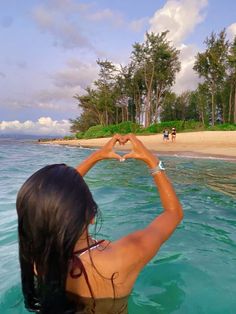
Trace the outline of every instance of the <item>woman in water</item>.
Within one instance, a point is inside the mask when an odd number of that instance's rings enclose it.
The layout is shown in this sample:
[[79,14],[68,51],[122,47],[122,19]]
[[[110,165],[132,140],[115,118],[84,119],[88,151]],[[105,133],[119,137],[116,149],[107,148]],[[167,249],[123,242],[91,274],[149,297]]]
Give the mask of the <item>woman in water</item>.
[[[20,261],[22,283],[22,287],[26,308],[35,312],[48,314],[73,313],[127,313],[127,299],[141,270],[156,254],[162,245],[171,235],[183,218],[183,213],[181,205],[159,159],[150,152],[133,134],[124,136],[116,135],[101,149],[93,153],[75,169],[64,164],[56,164],[47,166],[34,173],[22,186],[17,197],[17,205]],[[97,213],[97,206],[83,177],[98,161],[111,158],[122,159],[113,150],[114,145],[118,142],[123,146],[129,140],[132,145],[132,151],[124,156],[123,159],[133,158],[144,161],[149,168],[159,192],[164,211],[143,229],[124,236],[118,240],[111,242],[104,240],[97,241],[90,236],[88,228],[93,223]]]

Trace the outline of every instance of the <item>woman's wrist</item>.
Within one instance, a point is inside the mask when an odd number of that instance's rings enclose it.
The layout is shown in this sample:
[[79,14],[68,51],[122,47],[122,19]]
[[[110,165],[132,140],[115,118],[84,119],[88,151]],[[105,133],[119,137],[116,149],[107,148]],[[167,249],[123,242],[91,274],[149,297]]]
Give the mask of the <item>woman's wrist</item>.
[[97,150],[99,151],[94,151],[96,152],[92,153],[91,157],[94,163],[95,163],[102,160],[103,159],[101,155],[100,150]]
[[156,167],[159,162],[159,160],[156,156],[152,155],[153,156],[148,157],[145,161],[149,168],[151,169]]

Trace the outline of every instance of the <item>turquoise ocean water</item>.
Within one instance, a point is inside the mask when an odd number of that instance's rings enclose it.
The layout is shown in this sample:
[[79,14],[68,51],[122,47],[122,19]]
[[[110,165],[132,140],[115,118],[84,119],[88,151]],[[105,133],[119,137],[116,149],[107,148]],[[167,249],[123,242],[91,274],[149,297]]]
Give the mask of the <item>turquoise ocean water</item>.
[[[168,174],[184,207],[185,217],[183,222],[153,260],[144,268],[137,281],[129,301],[129,314],[153,314],[157,313],[200,314],[227,314],[236,314],[236,163],[223,160],[181,158],[176,157],[162,157],[165,163]],[[75,148],[40,145],[28,142],[0,140],[0,314],[29,313],[24,309],[20,286],[20,277],[18,259],[17,228],[15,206],[15,201],[17,192],[22,183],[34,172],[47,164],[64,162],[73,167],[90,154],[92,150]],[[137,161],[127,161],[123,163],[111,160],[101,162],[94,167],[85,178],[102,212],[103,220],[99,234],[100,238],[116,239],[139,228],[145,227],[161,210],[161,204],[154,185],[145,165]]]

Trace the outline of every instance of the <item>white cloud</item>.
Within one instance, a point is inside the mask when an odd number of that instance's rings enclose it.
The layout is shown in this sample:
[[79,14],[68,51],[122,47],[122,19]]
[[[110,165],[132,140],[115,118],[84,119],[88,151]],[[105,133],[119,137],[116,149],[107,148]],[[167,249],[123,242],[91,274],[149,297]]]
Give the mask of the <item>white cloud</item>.
[[111,22],[112,22],[113,25],[117,26],[121,26],[125,24],[125,21],[121,13],[114,11],[113,11],[110,9],[107,8],[105,9],[91,13],[86,16],[89,20],[98,22],[99,21],[103,21],[107,20]]
[[226,31],[228,36],[230,39],[231,41],[236,35],[236,23],[235,23],[231,24],[231,25],[227,27]]
[[[78,115],[81,111],[78,107],[78,101],[73,98],[77,94],[81,95],[85,94],[85,88],[93,82],[97,78],[98,68],[96,63],[85,63],[75,58],[70,58],[67,62],[65,66],[55,73],[47,75],[47,80],[48,78],[52,81],[45,85],[48,87],[43,88],[39,86],[36,90],[31,89],[26,92],[20,92],[17,90],[12,90],[11,95],[4,97],[3,92],[0,96],[0,107],[6,107],[18,110],[26,108],[34,110],[43,109],[44,113],[47,109],[50,115],[55,111],[66,114],[67,118],[71,112],[71,117]],[[4,73],[0,73],[0,79],[5,77]]]
[[[63,86],[61,87],[50,87],[47,89],[42,89],[35,93],[32,98],[34,97],[34,103],[39,105],[40,103],[42,108],[42,104],[44,104],[46,109],[46,104],[48,104],[50,108],[53,105],[55,109],[59,109],[60,110],[59,102],[60,102],[65,105],[64,106],[64,110],[69,110],[74,102],[73,97],[76,94],[80,93],[84,93],[84,90],[79,86],[73,87]],[[60,109],[63,110],[63,108]],[[66,103],[66,108],[65,106]],[[58,107],[55,106],[57,105]]]
[[43,89],[33,92],[24,93],[20,95],[15,95],[4,98],[5,97],[0,97],[0,107],[7,107],[13,109],[11,110],[29,108],[33,110],[42,109],[67,113],[71,111],[77,111],[77,105],[76,100],[72,97],[76,94],[80,94],[85,93],[83,89],[79,87],[60,87],[62,88],[52,86],[45,89]]
[[141,31],[147,22],[148,20],[149,19],[145,17],[137,20],[132,20],[134,21],[130,22],[129,27],[132,31],[137,32]]
[[61,136],[66,135],[70,133],[69,128],[70,130],[70,122],[67,120],[60,120],[62,121],[53,120],[49,117],[41,117],[35,122],[28,120],[24,122],[21,122],[17,120],[11,121],[4,121],[0,122],[0,134],[13,134],[17,133],[21,134],[40,135],[56,135]]
[[105,9],[85,14],[85,17],[89,20],[93,22],[108,22],[114,26],[117,27],[121,27],[127,29],[127,28],[132,31],[137,32],[141,31],[147,23],[148,21],[148,17],[144,17],[136,20],[131,21],[127,21],[122,13],[117,11],[112,10],[108,8]]
[[156,11],[153,17],[149,21],[150,25],[149,32],[159,33],[168,30],[169,32],[167,36],[168,38],[180,51],[181,70],[176,76],[176,82],[173,88],[174,92],[178,93],[178,94],[186,90],[194,90],[197,86],[199,79],[193,68],[196,56],[199,49],[194,45],[186,45],[182,43],[193,31],[196,26],[204,20],[205,16],[205,10],[209,0],[168,0],[162,8]]
[[[72,111],[72,116],[78,112],[78,105],[74,97],[77,93],[81,95],[85,93],[85,88],[92,83],[92,81],[96,79],[98,70],[96,63],[84,63],[74,58],[70,58],[67,62],[65,66],[55,73],[47,74],[47,84],[43,84],[47,87],[40,87],[39,83],[37,89],[31,89],[26,92],[18,89],[12,89],[11,95],[4,95],[4,92],[0,96],[0,107],[6,107],[19,110],[23,108],[43,109],[51,111],[58,111],[67,113]],[[0,72],[0,79],[5,77],[4,73]]]
[[85,88],[89,85],[97,78],[98,72],[98,68],[97,64],[93,63],[84,63],[76,59],[70,59],[67,63],[67,67],[59,71],[52,76],[54,85],[58,87],[70,87]]
[[3,16],[0,21],[0,25],[4,28],[8,28],[12,25],[13,21],[13,18],[10,16]]
[[110,9],[104,9],[102,10],[87,14],[86,17],[89,20],[93,22],[108,22],[114,26],[117,27],[126,27],[127,25],[127,24],[123,16],[120,12],[114,11]]
[[50,8],[50,6],[41,6],[36,7],[33,11],[32,16],[36,23],[37,23],[41,30],[47,32],[52,35],[55,41],[55,45],[59,45],[67,49],[80,48],[88,48],[94,51],[94,48],[87,37],[82,33],[82,31],[77,23],[73,22],[68,18],[70,16],[66,13],[71,13],[62,10],[60,11],[60,7],[56,8]]
[[26,69],[28,65],[27,62],[22,60],[23,61],[18,60],[20,61],[16,61],[16,66],[21,69]]
[[106,19],[108,19],[109,20],[114,18],[115,16],[114,12],[112,10],[108,9],[103,9],[105,10],[98,11],[94,13],[89,14],[87,17],[91,20],[96,21],[100,21]]
[[6,78],[6,77],[5,73],[1,72],[0,73],[0,77],[2,78]]
[[168,38],[176,44],[179,44],[194,30],[195,26],[203,21],[205,17],[203,10],[207,5],[208,1],[206,0],[168,0],[165,4],[161,9],[156,11],[153,17],[149,20],[150,26],[149,32],[159,33],[164,31],[169,30]]
[[195,60],[195,56],[197,55],[198,49],[195,45],[186,45],[182,44],[180,48],[179,47],[180,51],[181,71],[176,75],[176,82],[172,90],[178,94],[179,94],[184,91],[189,90],[193,90],[197,87],[199,80],[198,76],[194,70],[193,71],[193,67]]
[[62,10],[67,12],[76,13],[86,11],[90,9],[90,8],[94,6],[94,3],[79,3],[72,0],[47,0],[47,5],[50,9],[51,10],[57,10],[55,11]]

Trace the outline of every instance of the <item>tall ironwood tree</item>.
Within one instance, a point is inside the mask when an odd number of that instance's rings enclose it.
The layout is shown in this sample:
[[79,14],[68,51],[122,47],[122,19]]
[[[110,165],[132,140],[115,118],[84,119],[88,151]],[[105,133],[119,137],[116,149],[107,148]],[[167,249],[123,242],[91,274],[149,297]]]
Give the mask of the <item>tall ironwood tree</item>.
[[[229,96],[229,104],[228,121],[236,123],[236,37],[235,35],[233,42],[231,43],[228,57],[229,73],[230,95]],[[233,100],[234,98],[234,102]]]
[[218,35],[212,32],[210,36],[206,38],[205,42],[206,46],[205,52],[197,54],[195,63],[193,68],[199,75],[199,76],[204,78],[204,81],[207,85],[211,93],[211,122],[213,126],[215,124],[216,116],[216,93],[221,90],[224,82],[226,78],[227,62],[227,58],[229,43],[226,39],[226,33],[223,29]]
[[145,109],[145,128],[152,122],[157,122],[158,110],[163,100],[165,93],[169,91],[175,80],[176,73],[180,70],[179,51],[171,45],[167,38],[166,39],[168,31],[158,34],[150,33],[146,33],[146,38],[144,43],[136,43],[133,45],[132,58],[136,74],[142,76],[145,84],[145,101],[144,105]]

